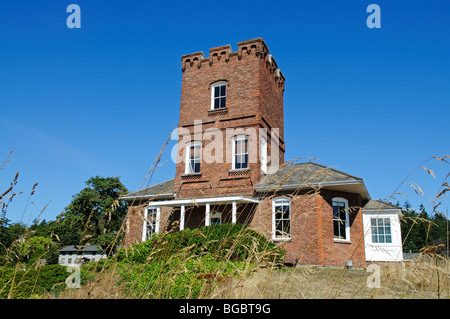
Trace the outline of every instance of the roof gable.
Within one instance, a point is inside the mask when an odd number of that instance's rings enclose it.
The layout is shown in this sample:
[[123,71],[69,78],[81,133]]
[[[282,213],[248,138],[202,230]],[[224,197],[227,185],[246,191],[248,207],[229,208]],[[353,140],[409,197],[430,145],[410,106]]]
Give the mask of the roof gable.
[[401,207],[395,205],[379,200],[369,200],[363,208],[363,210],[393,210],[393,209],[397,210],[401,210]]
[[129,200],[151,198],[170,198],[174,196],[174,179],[172,179],[140,190],[126,194],[120,198],[124,200]]

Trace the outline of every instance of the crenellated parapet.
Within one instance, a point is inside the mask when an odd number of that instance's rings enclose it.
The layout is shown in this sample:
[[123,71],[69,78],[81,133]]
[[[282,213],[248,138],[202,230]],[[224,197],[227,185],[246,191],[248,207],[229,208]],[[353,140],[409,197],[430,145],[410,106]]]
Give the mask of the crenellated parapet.
[[221,63],[229,63],[234,59],[243,63],[247,60],[246,57],[252,55],[257,57],[265,66],[272,75],[274,80],[279,85],[277,86],[284,90],[285,79],[274,58],[269,53],[268,47],[262,38],[257,38],[245,41],[238,42],[238,50],[234,52],[229,44],[209,49],[210,57],[205,57],[203,51],[181,56],[182,63],[181,68],[183,72],[190,69],[199,69],[205,66],[212,67],[216,64]]

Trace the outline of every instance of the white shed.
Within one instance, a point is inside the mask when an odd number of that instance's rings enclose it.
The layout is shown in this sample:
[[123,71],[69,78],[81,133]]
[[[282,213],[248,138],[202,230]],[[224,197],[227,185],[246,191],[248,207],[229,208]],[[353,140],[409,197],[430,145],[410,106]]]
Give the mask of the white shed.
[[402,211],[400,207],[378,200],[370,200],[362,209],[363,214],[364,236],[366,261],[402,261],[403,259],[402,243],[400,219],[402,215]]

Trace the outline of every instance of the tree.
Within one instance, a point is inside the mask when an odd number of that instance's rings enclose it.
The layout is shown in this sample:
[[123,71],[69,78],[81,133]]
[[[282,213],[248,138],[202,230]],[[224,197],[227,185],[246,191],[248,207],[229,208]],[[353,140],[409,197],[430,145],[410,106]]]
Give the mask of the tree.
[[114,238],[117,233],[120,229],[123,219],[126,215],[127,211],[127,203],[119,198],[128,191],[125,186],[121,183],[118,177],[103,177],[97,176],[89,179],[86,183],[87,186],[78,193],[74,195],[71,202],[66,208],[60,219],[60,225],[56,225],[59,230],[57,233],[61,240],[68,244],[79,244],[90,243],[101,244],[105,248],[112,242],[108,239]]
[[431,245],[435,245],[442,244],[447,245],[448,242],[447,221],[446,217],[439,213],[435,213],[430,216],[425,209],[424,205],[420,205],[417,211],[413,210],[407,201],[404,205],[401,227],[402,238],[404,242],[403,247],[404,252],[419,252],[421,248],[427,247]]

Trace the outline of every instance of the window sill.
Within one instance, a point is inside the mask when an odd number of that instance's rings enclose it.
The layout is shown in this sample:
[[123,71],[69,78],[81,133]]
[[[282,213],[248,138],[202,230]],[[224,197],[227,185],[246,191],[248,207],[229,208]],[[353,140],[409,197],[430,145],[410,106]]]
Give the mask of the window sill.
[[292,242],[292,238],[276,238],[272,237],[272,241],[277,242]]
[[245,169],[232,169],[228,170],[228,176],[238,176],[247,175],[250,171],[251,173],[251,169],[247,168]]
[[333,239],[334,244],[335,243],[344,244],[350,244],[353,243],[349,240],[339,239]]
[[241,169],[232,169],[228,170],[229,173],[238,172],[248,172],[252,170],[249,168],[243,168]]
[[227,114],[228,112],[228,108],[226,107],[224,108],[212,109],[208,110],[208,116],[223,115]]
[[197,179],[201,178],[202,174],[200,173],[194,173],[190,174],[185,174],[181,175],[181,179]]

